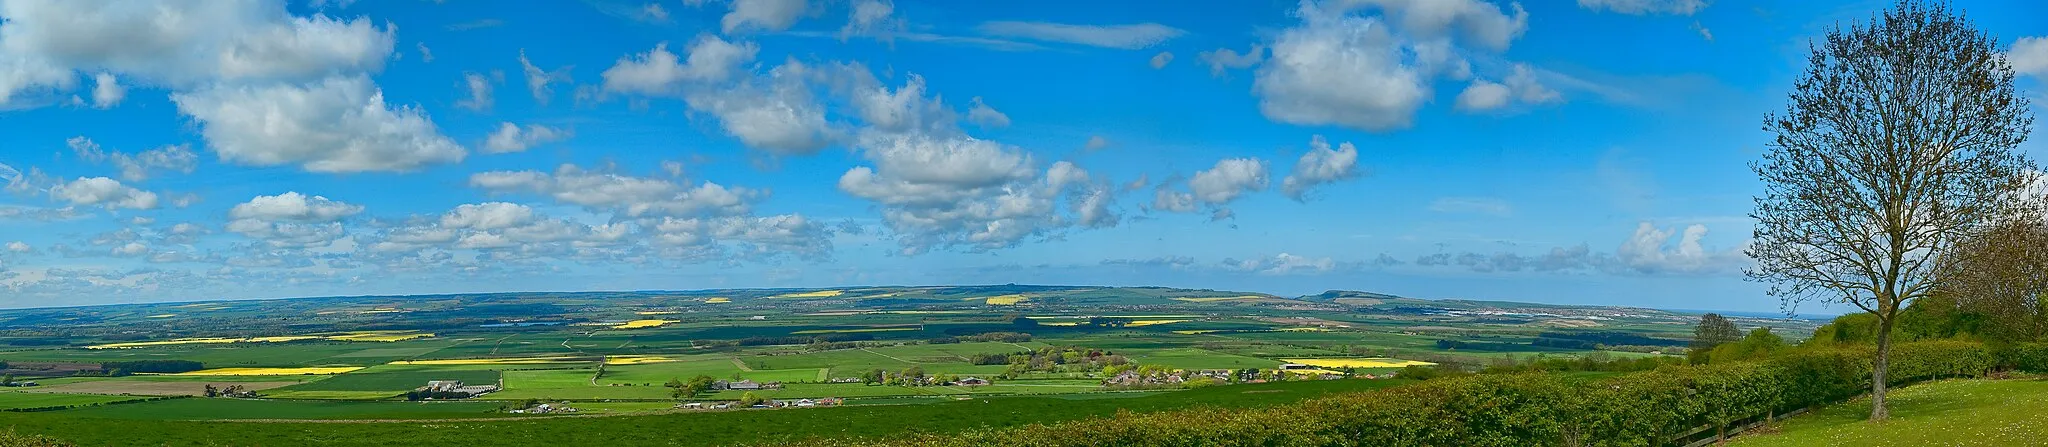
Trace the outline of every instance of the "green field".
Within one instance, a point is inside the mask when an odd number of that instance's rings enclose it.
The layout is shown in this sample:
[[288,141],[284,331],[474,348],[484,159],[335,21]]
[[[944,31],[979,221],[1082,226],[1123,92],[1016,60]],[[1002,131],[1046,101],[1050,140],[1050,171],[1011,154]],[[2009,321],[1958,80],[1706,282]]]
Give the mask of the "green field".
[[499,377],[498,371],[473,369],[387,367],[378,367],[335,376],[328,379],[279,389],[278,391],[379,391],[402,392],[424,386],[428,381],[445,380],[457,380],[469,384],[497,384]]
[[2039,379],[2009,380],[1954,380],[1928,383],[1892,390],[1888,397],[1891,419],[1878,425],[1867,422],[1872,403],[1866,398],[1828,407],[1784,421],[1773,433],[1741,436],[1726,445],[1750,447],[1841,445],[1952,446],[1997,446],[2030,445],[2048,440],[2048,380]]
[[420,419],[502,417],[503,413],[496,412],[498,404],[479,402],[362,402],[186,398],[129,404],[103,406],[52,412],[46,414],[76,417],[83,421],[98,419],[161,420],[163,419]]
[[[472,403],[319,403],[214,399],[188,399],[48,413],[0,413],[0,426],[11,426],[24,433],[46,434],[84,445],[163,445],[168,446],[265,445],[386,446],[427,439],[444,446],[496,446],[512,440],[525,445],[582,445],[599,435],[607,446],[723,445],[792,442],[815,437],[882,438],[909,432],[951,432],[982,427],[1009,427],[1113,415],[1120,410],[1150,412],[1199,406],[1238,408],[1280,404],[1333,393],[1364,391],[1407,383],[1399,380],[1340,380],[1243,385],[1168,392],[1097,393],[1084,400],[1058,397],[992,397],[909,405],[886,405],[786,410],[680,412],[673,414],[420,423],[219,423],[199,421],[149,420],[161,413],[193,414],[199,412],[254,417],[421,419],[439,417],[485,417],[483,405]],[[133,418],[119,422],[125,430],[106,430],[109,421],[100,417]],[[644,404],[627,404],[622,409],[646,408]],[[160,405],[190,400],[184,407]],[[620,407],[605,403],[595,409]]]
[[0,392],[0,409],[35,408],[102,404],[140,399],[138,397],[84,394],[42,393],[14,391]]

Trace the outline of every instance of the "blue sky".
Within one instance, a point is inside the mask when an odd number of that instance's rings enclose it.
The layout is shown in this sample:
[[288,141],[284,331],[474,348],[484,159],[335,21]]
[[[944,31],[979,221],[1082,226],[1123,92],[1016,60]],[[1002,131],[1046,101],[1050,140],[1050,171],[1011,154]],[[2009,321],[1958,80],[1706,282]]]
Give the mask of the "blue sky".
[[[1768,311],[1779,304],[1741,276],[1756,180],[1746,167],[1762,150],[1761,116],[1780,107],[1811,39],[1842,20],[1865,20],[1888,2],[1771,2],[1676,0],[1480,1],[998,2],[760,0],[489,2],[467,0],[84,2],[0,0],[0,294],[0,307],[362,294],[999,283],[1156,285],[1300,294],[1347,288],[1413,296]],[[2032,97],[2041,98],[2048,72],[2048,8],[2032,1],[1957,3],[2002,42]],[[2038,138],[2024,149],[2047,157]]]

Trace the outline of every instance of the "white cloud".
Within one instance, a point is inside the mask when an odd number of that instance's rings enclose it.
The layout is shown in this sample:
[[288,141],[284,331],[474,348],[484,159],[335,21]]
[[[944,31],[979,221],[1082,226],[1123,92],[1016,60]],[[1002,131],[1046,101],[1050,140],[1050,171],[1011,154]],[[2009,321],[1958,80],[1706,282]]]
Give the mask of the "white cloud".
[[1154,69],[1161,69],[1170,63],[1171,63],[1174,58],[1173,52],[1162,51],[1149,59],[1149,65]]
[[1583,8],[1599,11],[1608,10],[1624,14],[1639,15],[1654,14],[1691,15],[1709,6],[1707,0],[1577,0],[1577,4]]
[[7,251],[15,253],[30,253],[34,251],[34,248],[29,244],[19,241],[13,241],[8,243],[5,247]]
[[1323,184],[1354,178],[1358,176],[1357,166],[1358,152],[1352,143],[1346,142],[1333,149],[1321,135],[1317,135],[1312,138],[1309,150],[1300,157],[1289,176],[1283,179],[1282,190],[1288,196],[1298,201],[1304,200],[1308,192]]
[[1462,111],[1487,111],[1499,109],[1508,105],[1511,98],[1511,91],[1505,85],[1483,79],[1476,79],[1456,97],[1455,108]]
[[691,109],[708,113],[717,118],[726,134],[736,138],[749,147],[780,155],[805,155],[817,152],[831,142],[834,132],[826,120],[824,107],[814,100],[804,78],[808,68],[792,59],[769,72],[766,76],[746,80],[734,88],[694,93],[685,99]]
[[493,106],[492,85],[490,78],[480,73],[468,72],[464,76],[464,84],[469,97],[456,103],[457,107],[481,112],[490,110]]
[[104,177],[81,178],[54,186],[49,191],[50,197],[66,201],[73,205],[96,205],[111,209],[155,209],[158,205],[158,194],[127,186],[116,180]]
[[66,139],[67,146],[83,160],[94,163],[110,162],[121,170],[123,180],[134,182],[146,180],[154,169],[190,173],[194,171],[197,163],[197,155],[184,145],[165,146],[137,154],[115,151],[108,151],[89,138],[79,136]]
[[886,41],[892,39],[894,33],[900,31],[903,26],[902,20],[894,20],[890,18],[894,13],[892,0],[854,0],[847,23],[841,30],[839,38],[844,39],[856,35],[874,35]]
[[1262,190],[1268,186],[1268,171],[1266,162],[1256,158],[1231,158],[1218,161],[1215,166],[1210,169],[1199,171],[1189,180],[1188,185],[1196,200],[1213,205],[1222,205],[1234,200],[1249,192]]
[[487,202],[489,203],[460,205],[441,218],[440,225],[447,228],[485,230],[498,230],[528,224],[534,220],[534,211],[525,205],[503,202]]
[[130,242],[123,245],[116,247],[111,250],[111,255],[122,257],[130,257],[148,253],[150,247],[138,242]]
[[413,171],[429,164],[459,162],[467,151],[440,133],[422,110],[409,106],[387,108],[382,93],[365,77],[331,77],[310,85],[224,86],[171,95],[180,111],[194,117],[210,147],[226,161],[259,166],[298,164],[312,172]]
[[1676,242],[1672,244],[1673,231],[1659,228],[1649,222],[1640,222],[1633,235],[1616,251],[1616,258],[1623,268],[1640,273],[1700,273],[1730,271],[1748,261],[1738,250],[1711,252],[1704,248],[1701,242],[1708,231],[1704,225],[1694,224],[1686,227],[1678,236]]
[[1008,116],[987,105],[978,96],[971,99],[972,105],[967,116],[968,121],[984,128],[998,128],[1010,126],[1010,120]]
[[1107,139],[1099,135],[1093,135],[1084,144],[1084,149],[1088,151],[1094,151],[1103,149],[1108,147],[1110,143]]
[[1263,60],[1266,49],[1259,45],[1254,45],[1246,52],[1241,54],[1229,48],[1219,48],[1215,50],[1198,53],[1198,58],[1210,66],[1212,76],[1220,76],[1232,69],[1241,69],[1255,65]]
[[542,125],[529,125],[523,128],[511,122],[502,122],[498,130],[493,132],[486,140],[482,151],[489,153],[499,153],[520,152],[535,146],[565,139],[571,136],[569,132]]
[[493,171],[471,175],[470,185],[498,193],[533,193],[546,196],[558,202],[582,206],[591,210],[612,212],[629,217],[662,216],[729,216],[745,214],[751,202],[760,194],[747,188],[731,188],[708,181],[693,187],[668,180],[589,171],[574,165],[564,164],[551,173],[532,171]]
[[[1305,0],[1295,13],[1301,25],[1281,31],[1269,46],[1272,55],[1257,71],[1254,86],[1263,115],[1278,122],[1302,125],[1337,125],[1368,131],[1385,131],[1411,127],[1415,112],[1433,97],[1432,81],[1439,76],[1461,79],[1470,76],[1470,64],[1462,55],[1470,50],[1503,51],[1526,30],[1527,13],[1512,3],[1513,15],[1494,5],[1476,0],[1407,1],[1385,0],[1364,2],[1320,3]],[[1369,16],[1354,14],[1360,10],[1383,15]]]
[[1699,21],[1696,20],[1692,23],[1691,28],[1700,34],[1705,41],[1712,42],[1715,40],[1713,33]]
[[434,56],[430,48],[423,42],[416,43],[416,48],[423,62],[430,63],[434,61]]
[[808,6],[806,0],[732,0],[731,11],[721,18],[722,33],[731,34],[739,31],[756,30],[770,32],[787,30],[802,16],[807,12]]
[[176,87],[191,87],[214,81],[298,81],[318,79],[335,72],[373,72],[381,70],[394,45],[393,31],[378,28],[368,19],[341,20],[318,14],[307,17],[292,17],[280,1],[231,0],[162,4],[150,2],[89,3],[23,0],[0,5],[0,16],[8,17],[8,30],[0,35],[0,54],[9,54],[25,67],[96,68],[137,78],[139,82]]
[[1452,214],[1478,214],[1496,216],[1507,216],[1513,213],[1512,206],[1506,202],[1497,198],[1474,197],[1445,197],[1437,199],[1430,204],[1427,209],[1433,212]]
[[331,200],[322,196],[308,196],[294,191],[277,195],[259,196],[230,208],[229,217],[236,220],[287,221],[310,222],[334,222],[364,211],[362,206]]
[[1151,208],[1171,212],[1190,213],[1197,210],[1196,202],[1192,194],[1184,192],[1173,191],[1163,185],[1155,191],[1155,197]]
[[2007,56],[2015,71],[2023,74],[2030,75],[2048,82],[2048,36],[2020,38],[2014,42]]
[[753,42],[732,43],[713,35],[706,34],[700,36],[691,43],[686,60],[667,50],[667,42],[659,43],[649,52],[623,57],[601,75],[604,80],[603,87],[606,91],[650,95],[671,95],[679,91],[685,82],[720,82],[731,78],[740,71],[740,66],[753,60],[759,49]]
[[568,82],[572,81],[569,70],[572,67],[562,67],[552,72],[546,71],[535,65],[529,60],[524,49],[522,47],[518,59],[520,63],[531,94],[539,105],[545,105],[551,100],[552,92],[548,85],[557,82]]
[[1225,269],[1256,273],[1263,275],[1295,275],[1328,273],[1338,268],[1338,263],[1327,257],[1312,257],[1289,254],[1283,252],[1268,258],[1243,260],[1226,259],[1221,263]]
[[126,89],[120,85],[113,74],[104,72],[94,75],[95,86],[92,92],[93,107],[101,109],[109,109],[123,101],[126,95]]
[[982,24],[979,28],[980,33],[996,36],[1075,44],[1118,49],[1140,49],[1154,46],[1184,34],[1183,30],[1155,23],[1146,23],[1119,25],[1081,25],[1040,22],[994,21]]
[[650,22],[665,22],[669,20],[669,15],[668,11],[657,3],[647,3],[641,10],[639,17],[642,20]]

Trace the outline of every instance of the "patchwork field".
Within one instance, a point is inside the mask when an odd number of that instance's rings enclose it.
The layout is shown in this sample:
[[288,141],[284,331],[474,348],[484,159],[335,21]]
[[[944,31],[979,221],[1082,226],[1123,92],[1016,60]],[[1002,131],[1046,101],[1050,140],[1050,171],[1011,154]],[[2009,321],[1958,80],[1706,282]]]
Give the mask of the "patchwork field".
[[185,381],[128,380],[113,379],[109,380],[84,381],[36,387],[28,393],[63,393],[148,396],[202,396],[206,386],[211,385],[217,388],[224,388],[228,386],[239,386],[251,391],[257,391],[301,384],[295,381]]
[[0,409],[14,409],[55,407],[102,404],[135,400],[135,397],[111,395],[91,394],[68,394],[62,393],[9,391],[0,393]]

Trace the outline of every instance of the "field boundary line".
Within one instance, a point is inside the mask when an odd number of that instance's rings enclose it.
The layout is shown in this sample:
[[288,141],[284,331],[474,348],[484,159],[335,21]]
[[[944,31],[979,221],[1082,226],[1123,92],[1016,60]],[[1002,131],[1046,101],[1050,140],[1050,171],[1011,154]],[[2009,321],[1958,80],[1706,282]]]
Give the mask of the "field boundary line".
[[919,363],[906,360],[896,357],[874,351],[868,348],[861,348],[861,350],[869,353],[887,358],[908,364],[915,365]]
[[738,368],[743,372],[753,372],[754,370],[743,361],[736,357],[732,357],[728,359]]

